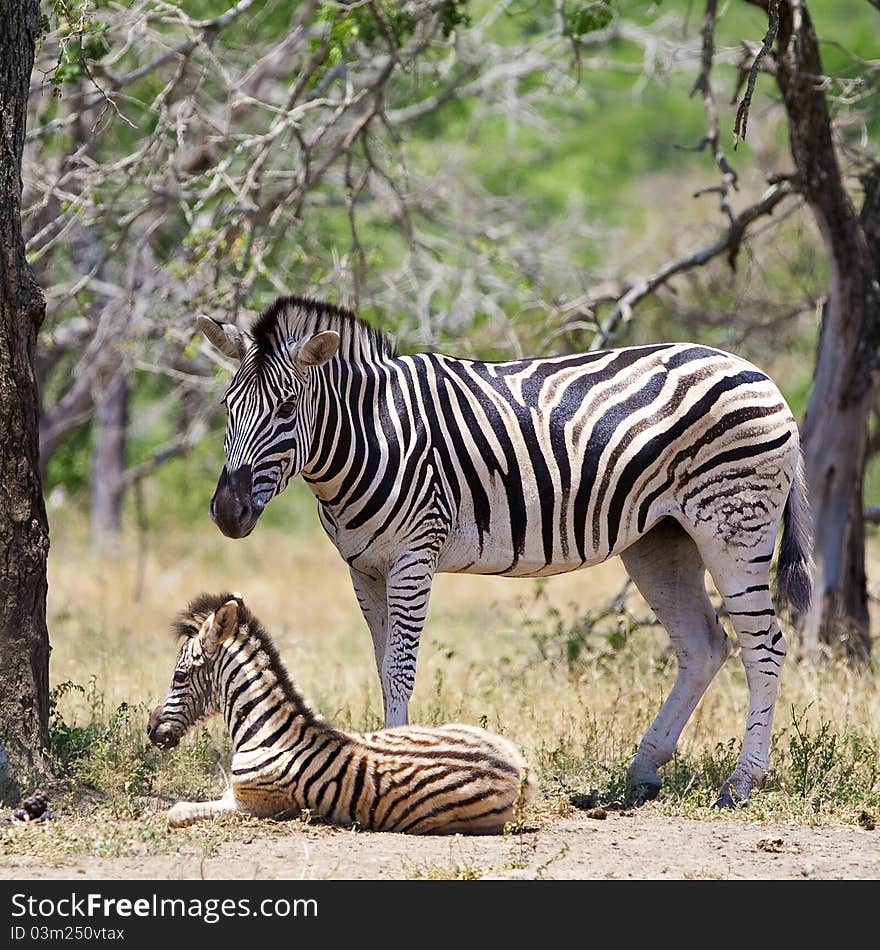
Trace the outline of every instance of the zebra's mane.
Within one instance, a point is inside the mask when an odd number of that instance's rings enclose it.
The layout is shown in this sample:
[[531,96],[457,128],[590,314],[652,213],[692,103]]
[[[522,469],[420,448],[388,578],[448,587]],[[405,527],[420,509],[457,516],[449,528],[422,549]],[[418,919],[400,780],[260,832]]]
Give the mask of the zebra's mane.
[[258,640],[264,653],[268,656],[270,665],[287,697],[301,713],[311,719],[316,718],[314,713],[292,680],[269,634],[246,605],[240,595],[227,592],[216,594],[202,593],[188,603],[187,608],[179,613],[172,622],[172,630],[177,637],[193,638],[198,635],[202,625],[209,615],[214,613],[230,600],[235,600],[238,606],[239,628],[246,625],[248,629],[248,636]]
[[265,355],[276,350],[279,342],[284,343],[289,339],[301,339],[323,330],[333,330],[340,335],[339,353],[348,360],[372,359],[397,355],[396,347],[392,339],[382,331],[371,325],[349,310],[328,303],[295,296],[280,297],[263,312],[253,325],[250,331],[260,355]]

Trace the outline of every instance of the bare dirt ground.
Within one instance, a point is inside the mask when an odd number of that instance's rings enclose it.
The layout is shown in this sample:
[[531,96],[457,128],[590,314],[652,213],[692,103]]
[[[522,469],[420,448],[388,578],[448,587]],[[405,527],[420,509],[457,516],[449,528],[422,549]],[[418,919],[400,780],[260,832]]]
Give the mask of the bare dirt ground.
[[855,827],[821,827],[766,825],[739,815],[709,820],[670,818],[643,812],[608,813],[604,821],[578,814],[542,822],[539,828],[508,837],[414,837],[395,834],[355,832],[299,822],[267,823],[248,822],[235,831],[227,826],[223,839],[206,849],[192,831],[176,853],[104,858],[95,855],[48,858],[8,853],[0,857],[0,878],[19,880],[76,879],[131,880],[387,880],[465,878],[656,880],[660,879],[847,880],[880,880],[880,830]]

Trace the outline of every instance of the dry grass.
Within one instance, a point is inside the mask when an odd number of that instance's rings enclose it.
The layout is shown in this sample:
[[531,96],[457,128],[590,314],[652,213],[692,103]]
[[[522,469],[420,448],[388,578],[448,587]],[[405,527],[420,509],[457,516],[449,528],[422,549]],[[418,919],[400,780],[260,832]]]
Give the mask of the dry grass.
[[[112,560],[89,551],[83,525],[69,519],[53,525],[49,602],[53,685],[71,682],[84,686],[58,697],[58,712],[68,728],[101,723],[102,755],[90,751],[76,777],[108,795],[117,814],[137,816],[144,795],[165,796],[222,789],[224,748],[219,728],[196,734],[187,747],[160,761],[143,736],[147,711],[167,690],[175,654],[169,619],[200,591],[238,590],[274,637],[294,679],[321,714],[342,727],[371,728],[381,724],[381,702],[368,631],[359,613],[346,568],[328,540],[316,531],[294,538],[262,525],[249,540],[228,541],[210,523],[188,532],[167,531],[147,539],[146,551],[139,551],[136,536],[127,537]],[[435,722],[459,720],[483,724],[512,738],[538,767],[552,808],[618,794],[622,768],[668,693],[676,672],[674,658],[662,628],[641,623],[651,615],[636,593],[627,593],[625,612],[597,613],[626,583],[621,563],[617,562],[540,582],[443,574],[436,579],[411,710],[412,721]],[[818,667],[790,661],[783,677],[775,727],[774,773],[765,792],[755,798],[754,815],[815,822],[851,822],[880,803],[877,756],[880,733],[880,679],[831,659]],[[735,658],[720,671],[683,734],[676,759],[667,768],[668,794],[659,807],[671,813],[699,814],[735,757],[745,720],[747,695],[742,667]],[[104,726],[115,717],[117,733],[110,735]]]

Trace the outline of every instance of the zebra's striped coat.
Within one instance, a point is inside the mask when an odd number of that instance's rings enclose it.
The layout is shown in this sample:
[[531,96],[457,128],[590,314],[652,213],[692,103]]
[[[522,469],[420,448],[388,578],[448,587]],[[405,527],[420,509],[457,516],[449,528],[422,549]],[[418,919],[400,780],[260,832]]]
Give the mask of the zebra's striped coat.
[[222,714],[233,745],[231,787],[226,797],[214,802],[180,802],[169,811],[169,825],[178,827],[211,817],[242,812],[262,818],[305,813],[342,825],[414,834],[439,833],[499,834],[536,791],[535,781],[513,744],[503,737],[470,725],[452,724],[433,728],[412,726],[355,735],[333,727],[312,711],[290,678],[267,632],[237,594],[222,594],[197,597],[178,617],[174,629],[186,638],[180,648],[169,694],[151,715],[147,731],[153,743],[164,748],[174,747],[192,725],[217,711]]
[[433,574],[439,571],[534,577],[588,567],[617,554],[671,636],[679,661],[679,679],[630,767],[630,780],[654,794],[661,783],[656,768],[670,759],[681,729],[730,648],[702,582],[707,568],[721,592],[740,642],[752,698],[738,767],[722,789],[721,802],[744,799],[765,773],[777,684],[786,649],[769,592],[769,566],[784,510],[790,515],[780,557],[780,592],[802,607],[808,598],[808,532],[797,424],[775,384],[755,366],[731,354],[686,342],[493,364],[431,353],[398,356],[387,339],[346,311],[299,298],[282,298],[264,313],[250,333],[200,317],[201,328],[220,349],[242,362],[227,392],[226,463],[212,503],[212,515],[223,532],[235,538],[250,533],[266,503],[300,472],[318,499],[321,522],[345,561],[373,639],[388,725],[405,724]]

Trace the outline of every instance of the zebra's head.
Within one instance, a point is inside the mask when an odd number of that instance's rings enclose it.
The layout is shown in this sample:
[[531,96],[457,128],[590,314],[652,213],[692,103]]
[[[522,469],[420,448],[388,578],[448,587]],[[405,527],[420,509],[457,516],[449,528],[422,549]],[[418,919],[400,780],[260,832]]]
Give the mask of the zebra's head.
[[236,633],[239,621],[239,605],[237,599],[231,598],[205,616],[205,609],[201,604],[182,613],[175,623],[175,630],[186,637],[179,651],[170,689],[162,703],[155,707],[150,716],[147,728],[148,737],[153,744],[163,749],[175,748],[190,728],[199,721],[219,711],[220,695],[215,663],[221,643]]
[[227,422],[225,441],[225,464],[210,506],[211,517],[225,535],[232,538],[241,538],[250,534],[268,501],[283,490],[307,462],[312,442],[315,417],[314,400],[308,398],[315,370],[336,354],[340,341],[340,335],[332,330],[319,330],[300,337],[292,335],[284,322],[278,321],[260,342],[234,325],[222,323],[201,315],[197,322],[205,337],[222,353],[240,363],[226,394]]

